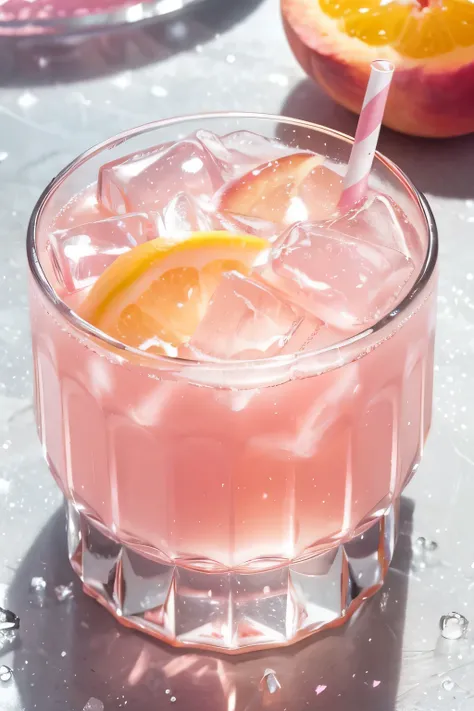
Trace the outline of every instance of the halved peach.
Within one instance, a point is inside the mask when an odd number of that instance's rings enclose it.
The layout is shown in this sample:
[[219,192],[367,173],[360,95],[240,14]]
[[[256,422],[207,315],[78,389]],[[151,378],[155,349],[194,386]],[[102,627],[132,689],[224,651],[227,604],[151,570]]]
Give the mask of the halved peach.
[[419,136],[446,137],[474,132],[474,3],[470,0],[336,0],[281,0],[285,31],[294,54],[305,71],[336,101],[354,112],[360,111],[366,87],[372,59],[388,59],[396,68],[384,116],[384,123],[395,130]]
[[323,165],[324,157],[308,152],[297,152],[264,164],[226,185],[218,196],[218,210],[260,219],[283,226],[302,220],[319,220],[324,219],[334,213],[342,188],[341,177]]

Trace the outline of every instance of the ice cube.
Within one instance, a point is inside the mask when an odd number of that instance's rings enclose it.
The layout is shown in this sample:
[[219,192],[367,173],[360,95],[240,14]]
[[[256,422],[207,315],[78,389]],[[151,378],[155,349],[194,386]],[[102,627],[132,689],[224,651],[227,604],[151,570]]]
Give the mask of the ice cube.
[[224,275],[210,302],[205,315],[181,355],[196,358],[253,359],[302,351],[311,346],[315,348],[318,336],[324,325],[321,320],[308,314],[301,308],[288,301],[272,288],[252,278],[248,278],[237,272],[229,272]]
[[414,228],[398,205],[396,205],[390,197],[382,194],[371,194],[364,202],[348,212],[328,222],[327,226],[337,231],[353,237],[359,238],[371,243],[386,246],[401,252],[407,257],[412,257],[419,249],[419,242]]
[[113,214],[121,214],[129,212],[155,211],[162,212],[171,200],[179,193],[191,194],[196,197],[203,196],[211,197],[224,182],[223,167],[203,143],[197,137],[191,137],[173,144],[166,144],[143,153],[137,153],[104,165],[99,171],[98,184],[98,201]]
[[271,242],[276,241],[281,233],[281,229],[280,225],[264,219],[226,212],[222,214],[222,223],[228,231],[232,232],[255,235],[266,239]]
[[155,226],[146,214],[129,214],[121,217],[115,217],[53,232],[50,236],[51,256],[56,275],[60,283],[69,294],[90,286],[100,275],[119,255],[156,236]]
[[197,231],[204,231],[221,230],[225,229],[220,215],[216,210],[211,202],[207,200],[196,198],[181,191],[170,201],[163,211],[160,229],[160,236],[165,236],[172,239],[183,237]]
[[290,154],[295,150],[274,139],[271,139],[247,130],[241,130],[224,135],[220,140],[221,144],[230,154],[232,162],[234,166],[234,176],[242,175],[253,167],[260,165],[265,162],[271,161]]
[[278,242],[269,265],[264,271],[264,278],[287,293],[306,309],[316,314],[332,327],[344,330],[370,324],[387,313],[412,275],[414,268],[413,262],[402,253],[390,248],[347,236],[331,229],[324,229],[312,223],[302,223],[289,229],[283,240]]

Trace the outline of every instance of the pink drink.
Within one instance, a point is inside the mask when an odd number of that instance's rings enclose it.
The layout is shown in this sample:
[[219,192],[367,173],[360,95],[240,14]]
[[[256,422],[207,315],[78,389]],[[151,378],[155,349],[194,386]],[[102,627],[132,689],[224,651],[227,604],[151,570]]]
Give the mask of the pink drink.
[[[125,144],[104,153],[102,148],[81,159],[50,189],[30,229],[31,303],[38,429],[49,466],[69,502],[70,560],[90,593],[126,623],[177,644],[216,648],[227,651],[289,643],[342,619],[381,585],[394,547],[399,495],[419,462],[431,419],[435,301],[436,236],[427,206],[395,166],[377,158],[369,201],[348,215],[335,216],[342,181],[338,178],[351,146],[331,132],[287,119],[215,116],[201,122],[210,130],[174,145],[173,138],[196,127],[165,121],[146,134],[135,130]],[[184,240],[189,232],[217,229],[265,236],[272,248],[247,276],[232,272],[224,275],[192,337],[183,345],[170,345],[165,358],[146,346],[122,347],[75,316],[100,273],[121,254],[159,235]],[[289,196],[289,211],[284,211],[285,189],[271,193],[273,177],[255,184],[268,162],[277,176],[288,155],[309,149],[327,156]],[[232,211],[225,208],[222,196],[230,191]],[[262,190],[264,204],[247,199]],[[262,138],[276,129],[281,140]],[[155,146],[168,141],[164,155]]]

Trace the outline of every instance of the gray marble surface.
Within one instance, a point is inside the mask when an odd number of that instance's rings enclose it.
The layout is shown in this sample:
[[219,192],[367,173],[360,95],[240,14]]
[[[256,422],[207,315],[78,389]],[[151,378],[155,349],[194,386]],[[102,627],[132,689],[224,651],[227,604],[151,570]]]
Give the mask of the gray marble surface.
[[[474,620],[474,144],[474,136],[444,141],[417,140],[383,130],[380,146],[428,196],[439,225],[441,262],[434,423],[423,461],[404,498],[402,531],[395,561],[383,593],[371,600],[350,626],[285,650],[230,659],[207,654],[178,652],[118,626],[100,607],[82,595],[66,558],[61,498],[42,458],[33,423],[31,369],[26,287],[25,231],[32,205],[48,181],[80,151],[116,132],[153,119],[202,110],[235,109],[280,113],[309,119],[353,134],[356,118],[335,105],[304,77],[288,49],[282,30],[277,0],[212,0],[160,22],[50,44],[2,39],[0,47],[0,604],[21,616],[21,632],[12,639],[0,636],[0,663],[12,667],[13,679],[0,682],[0,711],[113,711],[124,708],[134,711],[234,711],[328,709],[339,711],[474,711],[474,631],[459,641],[446,642],[439,635],[439,617],[454,610]],[[272,695],[261,680],[268,667],[275,671],[282,688]],[[53,588],[73,582],[73,598],[59,603]],[[46,579],[45,591],[32,591],[29,581],[37,575]],[[428,551],[415,541],[421,536],[438,544]]]

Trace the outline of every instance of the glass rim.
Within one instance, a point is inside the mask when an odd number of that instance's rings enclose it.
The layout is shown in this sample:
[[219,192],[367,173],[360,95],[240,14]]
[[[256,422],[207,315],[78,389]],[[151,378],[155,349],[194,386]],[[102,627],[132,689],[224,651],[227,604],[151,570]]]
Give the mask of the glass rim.
[[[219,112],[207,112],[173,117],[150,122],[124,131],[95,145],[78,155],[51,180],[38,199],[34,207],[28,224],[26,244],[29,269],[36,283],[51,305],[77,330],[85,336],[92,337],[107,347],[139,357],[143,363],[157,363],[177,367],[196,366],[211,369],[236,371],[246,369],[251,365],[258,366],[259,370],[269,366],[286,367],[321,355],[326,365],[322,370],[328,370],[326,357],[334,353],[341,355],[356,343],[363,350],[365,342],[373,335],[389,329],[410,306],[429,282],[434,272],[438,255],[438,231],[432,211],[425,197],[399,167],[377,150],[374,158],[384,165],[399,181],[414,199],[423,217],[428,234],[425,258],[414,283],[407,294],[394,305],[389,313],[380,318],[375,324],[324,348],[248,360],[238,360],[214,358],[208,361],[153,354],[124,344],[84,320],[60,298],[48,280],[41,264],[36,247],[36,237],[39,218],[50,197],[71,173],[96,155],[139,135],[177,124],[217,119],[251,119],[268,121],[296,126],[327,135],[352,145],[355,140],[346,134],[330,128],[300,119],[256,112],[223,111]],[[338,358],[337,365],[342,363]]]

